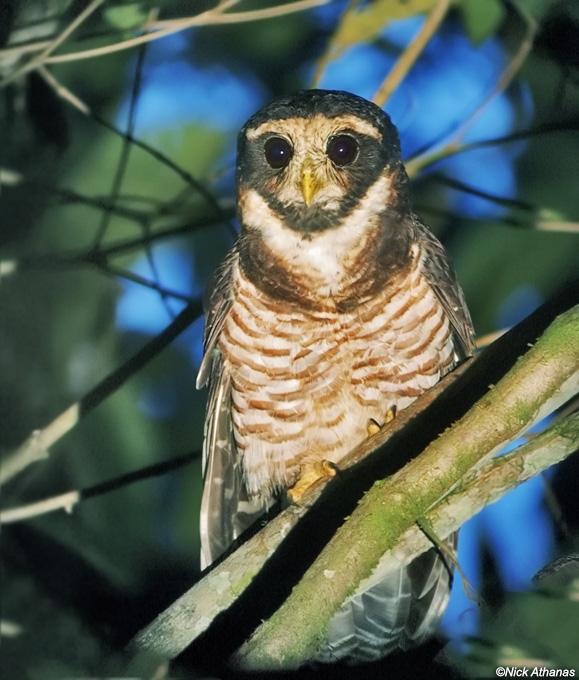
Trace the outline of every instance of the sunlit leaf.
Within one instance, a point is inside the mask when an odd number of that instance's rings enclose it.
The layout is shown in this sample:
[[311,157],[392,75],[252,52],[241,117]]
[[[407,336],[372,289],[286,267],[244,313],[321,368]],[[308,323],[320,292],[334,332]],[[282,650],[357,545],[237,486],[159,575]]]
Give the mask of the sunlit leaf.
[[123,30],[133,28],[142,25],[146,19],[147,15],[141,3],[134,3],[126,5],[116,6],[106,8],[103,13],[105,20],[113,27]]
[[427,12],[436,4],[436,0],[377,0],[359,10],[352,6],[343,14],[339,25],[317,67],[317,78],[322,73],[328,63],[339,56],[347,48],[357,44],[374,40],[379,34],[390,22]]
[[505,7],[501,0],[488,0],[482,4],[479,0],[464,0],[458,5],[464,25],[471,41],[477,45],[481,43],[488,37],[496,32],[504,20],[506,13]]

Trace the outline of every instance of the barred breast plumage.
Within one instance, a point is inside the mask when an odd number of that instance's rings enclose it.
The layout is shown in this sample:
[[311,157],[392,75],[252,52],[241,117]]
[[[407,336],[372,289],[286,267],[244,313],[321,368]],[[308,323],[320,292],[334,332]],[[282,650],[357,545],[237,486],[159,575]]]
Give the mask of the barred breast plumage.
[[455,351],[449,321],[441,304],[424,277],[421,248],[416,247],[412,262],[378,294],[359,304],[353,311],[339,312],[329,298],[322,309],[305,311],[272,299],[256,287],[237,267],[233,274],[233,302],[218,343],[230,374],[235,443],[242,456],[249,494],[269,497],[275,488],[292,486],[303,462],[323,458],[336,463],[366,436],[369,417],[381,424],[389,407],[404,408],[421,393],[436,383],[455,364]]

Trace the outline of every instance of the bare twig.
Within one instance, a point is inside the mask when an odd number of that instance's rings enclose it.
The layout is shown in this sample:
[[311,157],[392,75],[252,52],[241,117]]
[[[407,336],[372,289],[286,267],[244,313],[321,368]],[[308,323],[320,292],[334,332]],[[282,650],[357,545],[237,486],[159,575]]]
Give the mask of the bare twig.
[[547,134],[560,133],[579,130],[579,124],[576,119],[568,119],[555,123],[545,123],[527,130],[523,130],[501,137],[466,143],[460,143],[452,147],[443,144],[424,153],[405,160],[405,166],[408,176],[412,178],[418,175],[420,171],[436,163],[441,160],[479,148],[517,142],[521,140],[525,140],[535,136],[539,136]]
[[[151,156],[174,172],[186,183],[194,189],[213,207],[216,212],[229,226],[232,233],[236,233],[231,220],[226,216],[213,195],[203,184],[165,155],[147,143],[131,135],[130,142],[143,150]],[[44,67],[39,67],[39,73],[54,90],[56,94],[67,102],[80,112],[123,139],[127,136],[119,129],[96,114],[90,107],[67,88],[60,83],[49,70]]]
[[495,86],[488,95],[450,137],[441,144],[430,149],[425,153],[407,162],[406,167],[409,176],[413,176],[421,169],[441,159],[465,149],[461,149],[461,141],[466,133],[495,98],[501,94],[509,85],[524,63],[532,48],[537,29],[536,21],[524,6],[519,2],[514,2],[526,26],[525,35],[517,51],[498,80]]
[[79,422],[80,402],[77,402],[68,408],[48,425],[41,430],[34,431],[28,439],[11,455],[2,460],[0,467],[0,484],[4,483],[16,475],[31,464],[48,457],[48,451],[51,446],[75,426]]
[[[148,243],[158,240],[162,240],[178,236],[188,235],[199,229],[218,224],[223,221],[219,218],[210,219],[204,218],[190,224],[181,225],[156,231],[144,236],[119,240],[101,247],[97,255],[84,250],[67,253],[47,253],[46,255],[26,257],[19,259],[12,259],[0,260],[0,276],[6,276],[20,270],[35,268],[84,265],[98,266],[102,269],[110,256],[121,254],[141,248]],[[177,299],[189,301],[191,297],[164,288],[162,292]],[[110,273],[125,279],[126,270],[112,269],[106,270]],[[137,280],[132,280],[146,287],[151,287],[151,283],[141,277]]]
[[92,266],[107,274],[132,282],[156,292],[164,298],[172,298],[189,304],[195,302],[190,295],[161,286],[156,282],[131,271],[114,265],[108,262],[106,254],[90,250],[68,256],[69,255],[51,254],[17,260],[0,260],[0,273],[4,276],[28,269],[57,268],[74,268],[83,267],[87,265]]
[[[154,281],[150,280],[131,271],[117,267],[98,259],[94,264],[101,270],[109,274],[125,279],[156,292],[164,299],[171,298],[176,299],[189,304],[193,302],[191,296],[177,291],[165,288]],[[86,260],[90,262],[90,257]]]
[[[65,203],[71,203],[80,204],[91,207],[97,210],[115,214],[140,224],[144,221],[151,219],[153,212],[126,207],[113,203],[108,196],[87,196],[70,189],[25,178],[21,174],[4,169],[2,169],[1,180],[4,185],[17,186],[15,185],[24,184],[30,189],[36,191],[40,190],[55,196]],[[151,200],[147,197],[138,197],[141,201]]]
[[24,628],[17,623],[3,619],[0,622],[0,637],[11,638],[17,637],[22,634]]
[[459,180],[437,173],[433,173],[429,175],[429,180],[443,185],[461,192],[476,196],[498,205],[518,210],[522,212],[533,214],[539,210],[530,203],[526,201],[498,195],[490,193],[469,185]]
[[71,22],[40,54],[5,78],[0,82],[0,86],[5,86],[16,79],[37,68],[41,65],[46,62],[50,54],[70,36],[99,6],[103,4],[105,0],[92,0],[92,2],[76,17]]
[[63,508],[68,513],[72,513],[73,507],[81,500],[80,491],[71,491],[66,493],[26,505],[7,509],[0,512],[0,524],[7,524],[22,521],[43,515]]
[[374,95],[372,101],[382,108],[416,61],[442,22],[450,7],[452,0],[439,0],[428,16],[420,31],[400,56],[384,81]]
[[[180,20],[179,24],[170,26],[126,40],[102,47],[50,57],[43,59],[38,58],[34,60],[34,65],[25,70],[29,71],[42,63],[61,63],[102,56],[134,47],[155,40],[162,38],[190,27],[238,23],[272,18],[309,9],[326,4],[330,0],[297,0],[278,7],[227,14],[222,10],[228,3],[223,3],[196,16]],[[10,81],[18,76],[11,74]],[[18,75],[22,75],[22,69],[19,69]],[[5,80],[0,85],[5,84]]]
[[0,484],[7,482],[31,464],[48,456],[48,449],[75,426],[80,420],[116,391],[131,377],[154,358],[182,332],[202,314],[202,306],[200,301],[195,301],[189,305],[158,335],[149,342],[138,352],[121,366],[110,374],[98,384],[78,402],[72,405],[42,430],[35,431],[22,445],[2,461],[0,468]]
[[[328,3],[331,0],[298,0],[294,2],[268,8],[235,13],[224,13],[224,10],[233,5],[238,4],[239,0],[235,0],[234,2],[222,4],[227,6],[222,8],[220,14],[215,16],[211,23],[220,24],[239,23],[274,18],[320,6]],[[191,25],[191,20],[197,17],[161,21],[153,23],[150,28],[162,28],[174,26],[180,26],[185,28]]]
[[63,509],[70,513],[76,504],[84,500],[101,496],[136,482],[165,474],[192,462],[201,456],[197,451],[165,461],[147,466],[136,471],[119,476],[111,480],[79,490],[75,490],[26,505],[7,509],[0,511],[0,524],[14,523],[29,519],[58,510]]
[[[135,75],[131,92],[126,132],[122,136],[122,146],[120,155],[112,182],[109,199],[113,206],[116,204],[121,188],[124,176],[127,168],[132,146],[131,140],[134,132],[136,108],[141,84],[142,71],[145,57],[145,52],[146,46],[142,46],[138,53],[137,63],[135,69]],[[111,219],[111,213],[108,211],[103,211],[95,240],[94,250],[97,250],[103,239]],[[156,272],[153,264],[152,268],[157,284]],[[147,223],[143,221],[143,227]]]
[[[519,218],[512,214],[507,214],[501,217],[501,223],[505,226],[522,229],[571,233],[577,233],[578,227],[578,223],[553,220],[538,220]],[[433,216],[455,220],[458,214],[450,210],[437,207],[439,206],[423,205],[416,203],[415,208],[417,213],[423,216]],[[464,215],[460,215],[461,221],[477,225],[488,225],[488,219],[480,217],[468,217]]]
[[572,233],[579,234],[579,222],[564,221],[556,220],[551,221],[547,220],[539,220],[534,223],[535,228],[545,231]]

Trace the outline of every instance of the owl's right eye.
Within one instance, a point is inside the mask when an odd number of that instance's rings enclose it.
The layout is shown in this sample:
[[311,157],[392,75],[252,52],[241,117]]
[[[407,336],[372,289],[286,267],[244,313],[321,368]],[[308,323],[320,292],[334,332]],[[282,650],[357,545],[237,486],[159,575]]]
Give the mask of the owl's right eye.
[[293,154],[293,149],[287,140],[281,137],[270,137],[265,144],[265,157],[268,164],[275,169],[282,169],[288,164]]

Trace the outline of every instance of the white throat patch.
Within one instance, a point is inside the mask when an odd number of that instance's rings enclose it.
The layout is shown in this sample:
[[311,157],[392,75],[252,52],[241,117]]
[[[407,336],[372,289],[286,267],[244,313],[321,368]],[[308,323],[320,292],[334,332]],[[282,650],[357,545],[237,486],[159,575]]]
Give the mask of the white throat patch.
[[298,232],[288,227],[260,194],[252,189],[245,192],[240,199],[240,204],[242,219],[247,228],[259,230],[267,248],[278,257],[284,260],[290,270],[312,276],[319,280],[319,292],[323,295],[330,295],[339,289],[345,275],[344,263],[363,250],[380,214],[386,209],[391,191],[392,178],[383,174],[370,186],[353,211],[332,228],[318,232]]

